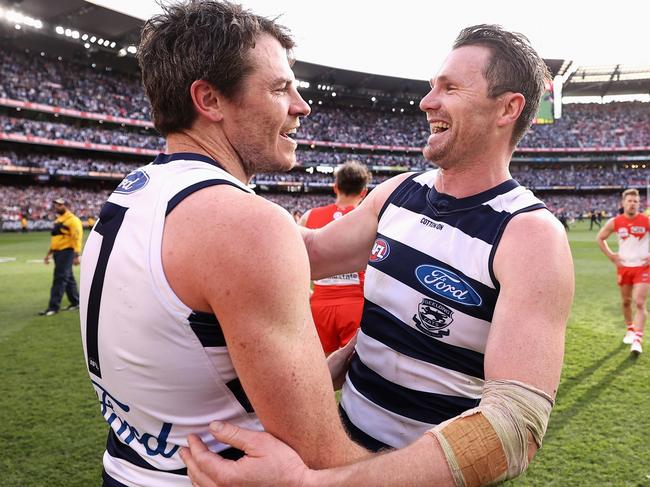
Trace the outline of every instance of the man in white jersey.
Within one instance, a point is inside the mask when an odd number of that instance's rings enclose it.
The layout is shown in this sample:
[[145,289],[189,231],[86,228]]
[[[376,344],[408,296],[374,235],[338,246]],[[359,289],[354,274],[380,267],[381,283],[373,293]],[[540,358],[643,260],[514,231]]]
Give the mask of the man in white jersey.
[[220,421],[210,428],[215,438],[247,451],[247,459],[235,462],[213,455],[196,437],[190,437],[190,449],[181,452],[196,486],[255,484],[282,485],[488,485],[519,476],[540,446],[561,375],[565,327],[573,295],[572,262],[566,235],[561,225],[530,192],[511,179],[508,167],[514,149],[535,116],[548,70],[524,37],[495,26],[478,25],[463,30],[420,104],[432,130],[423,153],[440,170],[398,176],[378,186],[356,210],[320,229],[304,233],[314,278],[353,271],[368,263],[365,287],[366,304],[356,347],[342,395],[342,413],[351,435],[370,449],[397,449],[342,468],[317,471],[306,469],[296,454],[266,433],[256,433]]
[[178,452],[190,433],[197,434],[225,456],[236,459],[242,452],[209,439],[208,423],[217,417],[251,429],[265,429],[288,443],[314,468],[339,465],[361,457],[366,451],[347,438],[337,413],[330,374],[312,320],[309,305],[309,272],[307,255],[297,227],[287,212],[253,193],[246,185],[255,172],[289,170],[295,163],[295,133],[310,107],[298,94],[288,54],[294,44],[283,27],[227,2],[205,1],[171,5],[144,25],[138,52],[144,85],[151,104],[155,126],[166,138],[166,154],[160,154],[155,161],[130,173],[110,196],[85,247],[82,271],[81,331],[88,370],[104,416],[110,427],[104,462],[104,486],[190,486],[190,481]]
[[[647,318],[646,302],[650,283],[650,256],[649,251],[650,233],[650,220],[647,215],[639,213],[640,197],[637,189],[627,189],[622,194],[623,214],[610,219],[600,231],[597,236],[597,242],[601,250],[617,268],[617,282],[620,289],[622,310],[627,330],[622,342],[631,346],[630,351],[636,355],[642,353],[642,344],[645,322]],[[608,247],[607,238],[616,231],[618,242],[618,252],[614,252]],[[633,317],[632,306],[633,302],[635,312]]]

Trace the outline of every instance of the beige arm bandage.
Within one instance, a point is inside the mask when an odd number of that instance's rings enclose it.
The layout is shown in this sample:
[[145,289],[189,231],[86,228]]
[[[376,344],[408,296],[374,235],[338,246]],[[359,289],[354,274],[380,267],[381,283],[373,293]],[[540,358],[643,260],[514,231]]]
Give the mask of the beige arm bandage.
[[517,381],[501,380],[486,380],[479,406],[436,426],[428,432],[438,439],[449,465],[457,487],[475,487],[490,485],[514,478],[521,474],[528,467],[528,432],[540,448],[554,401],[547,393],[528,385]]

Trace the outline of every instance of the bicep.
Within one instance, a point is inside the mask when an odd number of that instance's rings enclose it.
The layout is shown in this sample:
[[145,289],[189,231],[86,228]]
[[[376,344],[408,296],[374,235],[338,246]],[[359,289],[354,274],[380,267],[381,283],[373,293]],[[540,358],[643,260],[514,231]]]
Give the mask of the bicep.
[[316,279],[342,273],[359,271],[365,268],[376,236],[379,216],[381,209],[389,196],[410,174],[406,173],[395,177],[381,184],[370,193],[355,210],[319,229],[306,235],[305,243],[308,250],[312,273],[312,277]]
[[495,256],[495,272],[501,286],[485,353],[485,378],[520,380],[555,396],[563,361],[565,328],[573,297],[574,282],[572,261],[566,236],[557,223],[544,218],[540,221],[532,215],[515,224],[511,222],[512,230],[508,226]]
[[[219,321],[234,368],[246,394],[265,429],[292,446],[310,466],[321,467],[348,461],[352,447],[340,423],[332,390],[332,383],[311,317],[308,301],[309,276],[306,252],[295,223],[290,216],[269,203],[224,187],[200,190],[186,199],[167,217],[163,242],[163,262],[165,273],[176,294],[192,309],[213,311]],[[209,228],[200,239],[186,239],[188,228]],[[206,225],[206,215],[214,216]]]
[[219,269],[214,272],[229,278],[212,279],[205,297],[220,322],[232,361],[246,393],[265,429],[295,448],[310,466],[321,466],[341,463],[349,458],[340,458],[338,451],[346,452],[345,435],[338,418],[331,380],[312,319],[309,304],[309,274],[306,252],[293,221],[283,231],[281,222],[266,220],[277,228],[273,231],[269,230],[261,246],[257,233],[249,239],[238,239],[231,244],[231,250],[220,250]]

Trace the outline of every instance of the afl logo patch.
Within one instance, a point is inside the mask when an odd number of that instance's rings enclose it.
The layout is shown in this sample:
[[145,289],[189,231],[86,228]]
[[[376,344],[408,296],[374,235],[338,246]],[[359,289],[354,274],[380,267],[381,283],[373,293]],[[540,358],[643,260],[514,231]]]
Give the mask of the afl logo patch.
[[389,256],[390,252],[390,247],[387,241],[381,238],[377,238],[373,246],[369,260],[371,262],[380,262],[384,260]]
[[418,280],[424,287],[436,294],[461,304],[469,306],[480,306],[482,302],[480,295],[466,282],[454,273],[446,269],[431,265],[421,265],[416,268],[415,273]]
[[123,179],[114,192],[120,194],[130,194],[135,192],[143,188],[149,181],[149,176],[145,171],[141,170],[135,170],[130,173]]

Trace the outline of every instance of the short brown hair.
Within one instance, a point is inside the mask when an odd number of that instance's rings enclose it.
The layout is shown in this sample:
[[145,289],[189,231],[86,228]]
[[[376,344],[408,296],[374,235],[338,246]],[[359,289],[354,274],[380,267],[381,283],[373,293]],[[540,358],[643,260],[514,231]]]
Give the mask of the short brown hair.
[[522,94],[525,99],[525,105],[514,127],[512,141],[516,145],[529,129],[536,115],[541,97],[545,90],[545,82],[550,79],[550,73],[545,63],[531,46],[528,38],[521,34],[504,30],[501,26],[495,25],[480,24],[463,29],[458,36],[453,46],[454,49],[464,46],[478,45],[488,48],[492,53],[483,74],[488,83],[488,96],[495,98],[508,91]]
[[347,161],[337,169],[335,177],[335,183],[339,191],[345,195],[359,195],[367,187],[373,177],[366,166],[356,161]]
[[238,5],[226,1],[206,0],[189,0],[188,2],[162,6],[163,13],[153,17],[144,24],[141,34],[138,56],[144,87],[151,104],[154,125],[163,136],[189,128],[197,118],[190,93],[191,84],[197,80],[206,80],[227,97],[231,98],[236,95],[242,80],[253,68],[249,59],[250,52],[261,34],[269,34],[279,41],[288,54],[295,44],[286,29],[269,19],[254,14]]
[[639,197],[640,195],[638,190],[634,188],[630,188],[632,189],[627,189],[622,192],[622,200],[623,200],[628,196],[634,196]]

